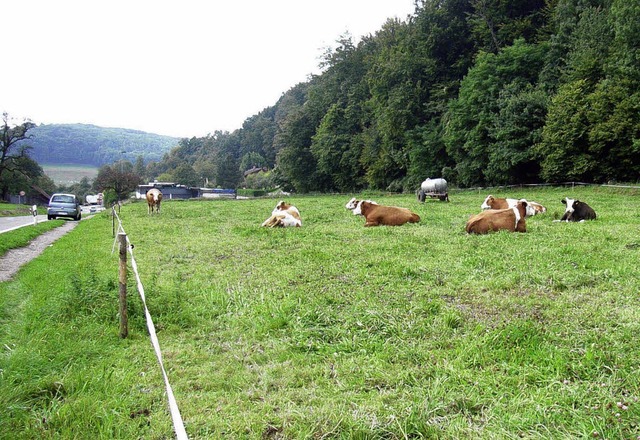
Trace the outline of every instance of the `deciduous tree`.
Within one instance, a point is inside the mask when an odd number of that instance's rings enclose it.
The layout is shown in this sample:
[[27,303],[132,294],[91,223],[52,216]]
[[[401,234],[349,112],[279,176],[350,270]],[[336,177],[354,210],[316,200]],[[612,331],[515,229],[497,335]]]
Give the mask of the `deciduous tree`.
[[140,177],[133,172],[133,165],[125,166],[122,162],[111,165],[105,165],[100,168],[97,176],[94,182],[94,186],[98,191],[103,192],[107,190],[112,190],[115,194],[118,200],[126,199],[131,192],[135,191],[138,185],[142,183]]
[[8,113],[4,112],[2,118],[2,126],[0,129],[0,180],[6,171],[20,172],[22,163],[21,159],[27,156],[27,153],[30,147],[20,142],[30,138],[28,131],[36,126],[32,122],[26,121],[18,125],[10,125],[11,120]]

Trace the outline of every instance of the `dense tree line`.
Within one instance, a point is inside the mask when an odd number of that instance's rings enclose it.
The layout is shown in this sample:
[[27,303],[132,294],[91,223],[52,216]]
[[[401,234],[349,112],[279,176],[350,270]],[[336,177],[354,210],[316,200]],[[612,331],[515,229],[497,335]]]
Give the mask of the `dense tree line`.
[[147,166],[147,173],[154,176],[195,178],[222,186],[237,186],[244,171],[254,166],[268,166],[282,188],[300,191],[414,190],[424,178],[442,176],[460,186],[507,184],[576,180],[588,182],[639,181],[640,165],[640,2],[624,0],[417,0],[414,14],[404,20],[390,20],[374,35],[366,36],[357,44],[346,34],[323,57],[321,73],[285,92],[274,105],[247,119],[239,131],[218,133],[202,138],[185,139],[160,161]]

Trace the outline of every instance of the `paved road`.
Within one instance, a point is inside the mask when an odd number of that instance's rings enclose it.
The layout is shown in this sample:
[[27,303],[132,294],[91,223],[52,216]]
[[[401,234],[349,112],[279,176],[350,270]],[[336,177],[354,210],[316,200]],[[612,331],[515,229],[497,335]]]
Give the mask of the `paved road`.
[[[23,215],[16,217],[0,217],[0,234],[26,226],[33,225],[33,215]],[[104,211],[103,207],[98,207],[82,206],[82,217],[83,219],[92,217],[96,213]],[[45,213],[37,216],[37,222],[40,223],[48,221],[47,218],[46,209],[42,210],[38,209],[38,211]],[[73,221],[70,218],[62,217],[64,220]],[[93,209],[93,212],[90,210]]]
[[[15,229],[25,226],[34,224],[34,217],[30,215],[28,216],[4,217],[0,217],[0,233],[6,232]],[[46,214],[44,215],[37,215],[37,222],[40,223],[48,220]]]
[[[0,234],[6,232],[25,226],[32,225],[34,224],[34,217],[30,215],[28,216],[0,217]],[[82,219],[89,218],[95,213],[103,211],[104,207],[98,207],[92,213],[89,206],[82,206]],[[46,209],[44,209],[45,214],[37,215],[37,223],[48,221],[46,213]],[[71,221],[73,221],[69,218],[62,218]]]

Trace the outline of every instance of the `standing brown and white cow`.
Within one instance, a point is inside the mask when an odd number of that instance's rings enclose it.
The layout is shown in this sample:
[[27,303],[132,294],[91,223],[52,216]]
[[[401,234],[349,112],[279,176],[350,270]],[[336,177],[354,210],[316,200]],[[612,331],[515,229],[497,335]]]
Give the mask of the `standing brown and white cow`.
[[146,197],[148,205],[148,213],[151,214],[155,211],[156,213],[160,213],[160,207],[162,199],[162,192],[156,188],[149,189],[146,194]]
[[465,228],[467,233],[484,234],[494,231],[505,230],[513,232],[526,232],[526,223],[525,219],[526,215],[527,202],[523,200],[519,200],[513,208],[499,209],[489,209],[471,217],[468,221]]

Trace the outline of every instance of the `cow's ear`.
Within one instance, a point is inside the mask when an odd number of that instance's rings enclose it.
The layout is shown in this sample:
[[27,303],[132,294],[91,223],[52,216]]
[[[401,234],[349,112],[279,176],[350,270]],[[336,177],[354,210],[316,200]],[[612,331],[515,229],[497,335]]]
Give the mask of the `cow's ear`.
[[566,205],[566,199],[562,199],[561,202],[561,203]]
[[578,201],[580,200],[575,200],[573,204],[574,208],[578,207],[582,202]]

